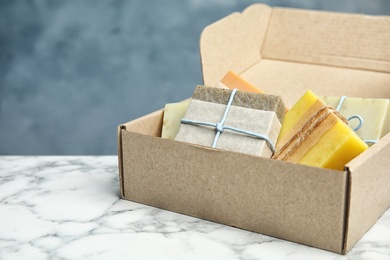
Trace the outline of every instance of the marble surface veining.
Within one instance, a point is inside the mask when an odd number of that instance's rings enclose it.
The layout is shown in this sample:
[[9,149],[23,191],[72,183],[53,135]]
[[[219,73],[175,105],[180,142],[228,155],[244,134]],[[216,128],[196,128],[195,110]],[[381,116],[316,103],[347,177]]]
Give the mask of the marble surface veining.
[[44,157],[0,157],[0,259],[390,259],[390,209],[386,212],[349,253],[345,256],[239,229],[119,199],[117,160],[116,156],[95,157],[69,157],[48,156]]

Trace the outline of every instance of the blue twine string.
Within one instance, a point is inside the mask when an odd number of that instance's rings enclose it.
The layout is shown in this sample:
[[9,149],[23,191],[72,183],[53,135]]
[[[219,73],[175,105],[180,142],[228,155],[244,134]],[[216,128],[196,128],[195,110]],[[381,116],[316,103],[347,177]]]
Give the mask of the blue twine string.
[[[349,121],[353,119],[358,119],[359,121],[359,125],[352,130],[357,131],[363,126],[364,121],[362,117],[358,115],[354,115],[347,118],[347,121]],[[344,102],[347,97],[348,96],[341,96],[340,100],[336,108],[337,111],[340,112],[340,110]],[[378,141],[376,140],[363,140],[364,142],[368,144],[369,143],[374,144]]]
[[[358,131],[362,126],[364,121],[362,117],[358,115],[354,115],[352,116],[348,118],[347,117],[347,121],[349,121],[353,119],[358,119],[359,121],[359,122],[358,126],[353,129],[354,131]],[[340,110],[344,102],[347,97],[348,96],[341,96],[341,97],[338,104],[336,108],[337,111],[340,112]]]
[[181,122],[182,123],[194,125],[201,125],[206,126],[215,127],[216,131],[212,145],[212,148],[215,148],[217,144],[218,140],[220,136],[224,131],[224,130],[228,130],[248,135],[265,141],[271,150],[273,155],[275,152],[275,147],[272,143],[272,142],[267,136],[253,132],[233,127],[224,125],[224,124],[226,120],[235,95],[237,91],[237,89],[233,89],[229,97],[229,99],[220,122],[216,123],[211,123],[200,121],[186,119],[182,119]]

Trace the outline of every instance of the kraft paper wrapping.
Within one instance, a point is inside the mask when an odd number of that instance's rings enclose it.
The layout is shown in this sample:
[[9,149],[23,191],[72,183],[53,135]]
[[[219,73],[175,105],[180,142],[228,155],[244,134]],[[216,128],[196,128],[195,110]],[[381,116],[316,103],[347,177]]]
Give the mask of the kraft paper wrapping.
[[[226,120],[224,124],[225,125],[265,135],[269,138],[275,146],[276,141],[281,128],[281,124],[276,116],[275,112],[266,111],[235,106],[231,106]],[[266,141],[240,133],[225,130],[220,136],[217,143],[216,148],[243,153],[267,157],[272,157],[272,152]],[[192,99],[190,104],[184,117],[185,119],[194,120],[211,123],[216,123],[220,122],[225,111],[226,105]],[[211,147],[216,133],[215,127],[184,124],[182,122],[175,140]]]
[[[283,121],[286,110],[286,108],[280,96],[265,94],[241,91],[237,91],[233,101],[232,105],[242,107],[275,112],[281,124]],[[192,99],[195,99],[210,102],[222,104],[227,104],[231,91],[230,89],[225,89],[208,87],[204,86],[197,86],[193,94]]]

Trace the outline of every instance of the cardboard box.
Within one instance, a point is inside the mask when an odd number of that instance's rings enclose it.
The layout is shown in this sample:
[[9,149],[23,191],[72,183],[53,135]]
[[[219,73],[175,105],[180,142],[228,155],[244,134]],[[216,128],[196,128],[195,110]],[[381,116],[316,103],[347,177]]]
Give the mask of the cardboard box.
[[[390,205],[390,134],[349,163],[343,171],[328,170],[199,146],[160,138],[163,111],[159,110],[136,120],[120,125],[118,129],[118,143],[121,195],[126,199],[276,237],[343,254],[349,251]],[[249,7],[241,13],[234,13],[205,28],[201,36],[200,46],[204,85],[215,86],[228,70],[233,70],[268,93],[281,95],[289,108],[309,88],[319,95],[343,95],[361,97],[390,98],[390,17],[380,17],[279,8],[257,4]]]

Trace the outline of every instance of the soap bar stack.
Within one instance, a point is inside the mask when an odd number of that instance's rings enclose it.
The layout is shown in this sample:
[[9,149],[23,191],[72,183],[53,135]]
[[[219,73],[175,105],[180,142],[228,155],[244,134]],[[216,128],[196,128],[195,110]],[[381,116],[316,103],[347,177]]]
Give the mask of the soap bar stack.
[[[180,121],[184,116],[190,102],[189,100],[175,103],[170,103],[165,105],[163,122],[162,131],[162,138],[174,139],[177,133],[180,126]],[[237,89],[242,91],[260,93],[264,93],[262,91],[232,71],[229,71],[221,80],[216,87],[222,88],[233,89]],[[196,97],[194,98],[202,100],[202,97]],[[228,99],[224,100],[224,104],[226,104],[226,101]],[[216,102],[221,103],[222,101]]]
[[[241,130],[239,132],[228,129],[223,130],[220,134],[217,134],[217,126],[207,126],[199,124],[194,124],[182,123],[175,139],[176,140],[211,147],[214,142],[217,135],[219,135],[215,148],[255,155],[267,157],[271,157],[275,143],[279,133],[285,112],[285,108],[284,104],[279,96],[269,95],[239,91],[234,91],[235,93],[230,106],[228,103],[233,91],[228,89],[213,88],[202,86],[197,86],[192,97],[192,99],[184,117],[185,120],[189,120],[193,122],[198,122],[216,124],[220,123],[225,126]],[[270,143],[263,139],[247,133],[253,133],[266,137]],[[228,109],[226,121],[222,122],[225,112]]]
[[330,169],[343,170],[346,163],[348,162],[368,148],[367,144],[346,124],[346,120],[338,115],[337,111],[327,105],[321,100],[311,91],[307,91],[289,111],[286,115],[277,143],[276,152],[272,158],[286,161],[293,162]]
[[[204,146],[271,158],[285,161],[313,166],[338,170],[343,170],[346,164],[368,148],[367,142],[378,140],[390,131],[390,104],[388,99],[375,99],[345,98],[340,106],[340,97],[318,97],[309,89],[288,112],[280,96],[266,94],[230,70],[215,87],[197,86],[193,94],[192,99],[177,103],[167,104],[165,108],[162,132],[162,137]],[[348,122],[347,118],[358,115],[363,119],[362,128],[353,132],[359,121],[354,118]]]

